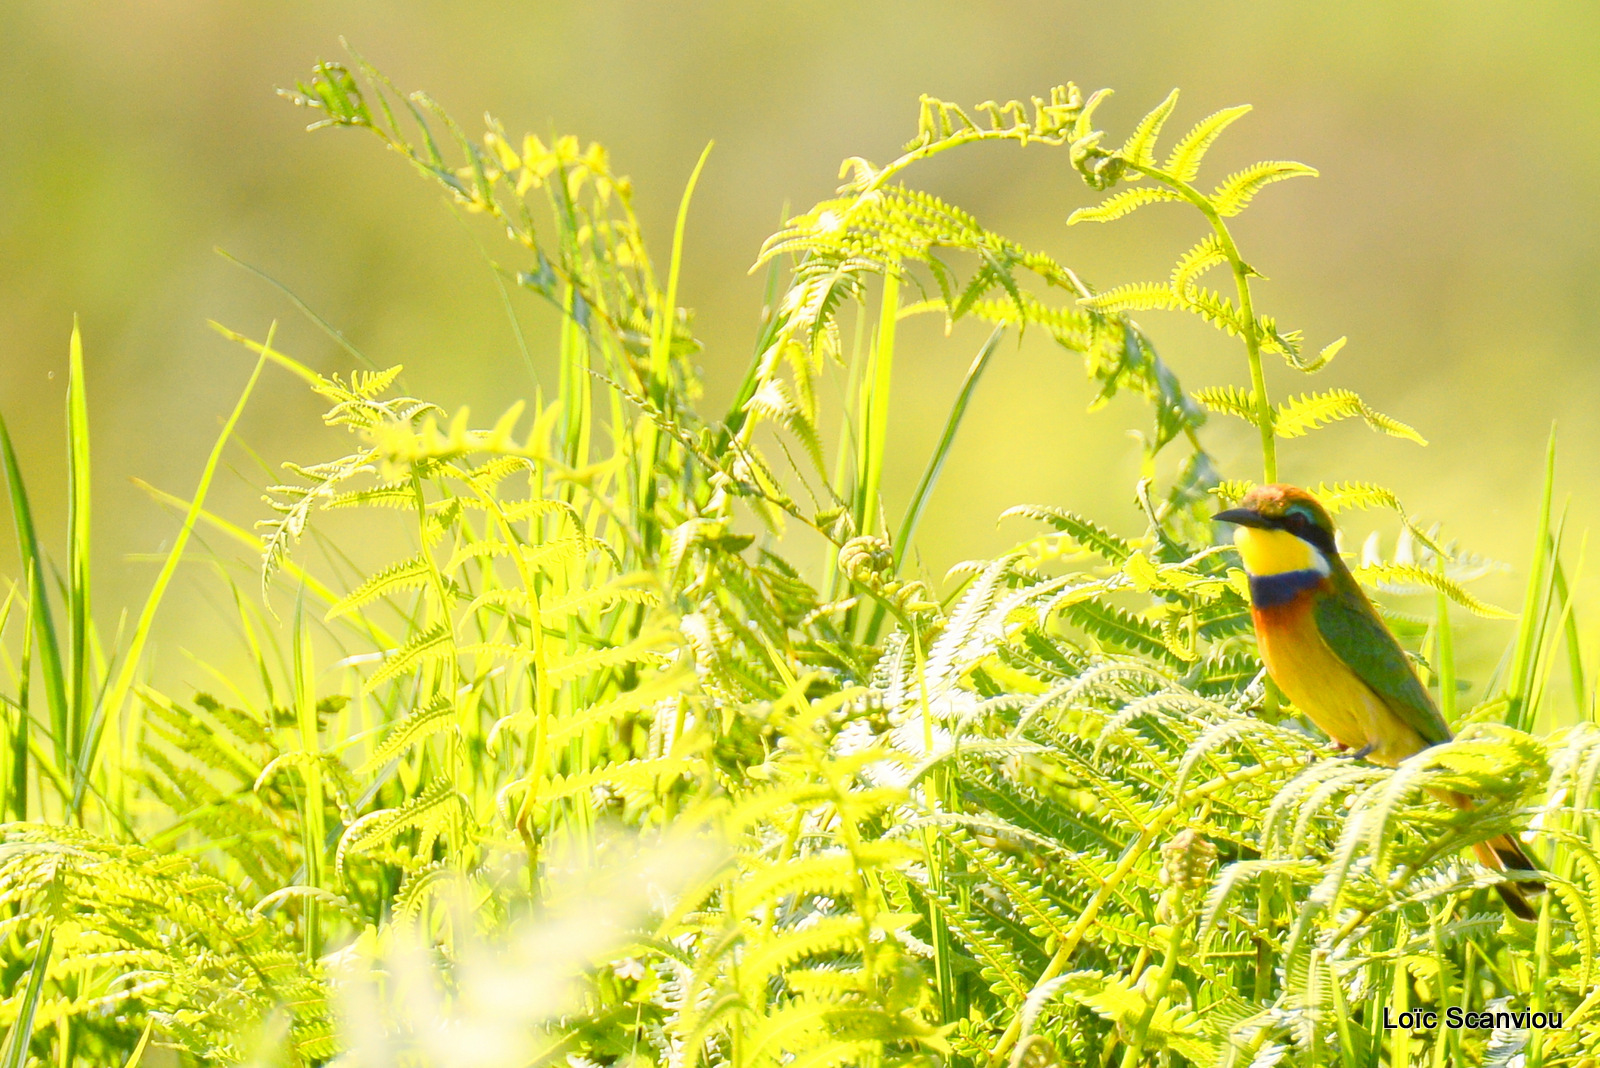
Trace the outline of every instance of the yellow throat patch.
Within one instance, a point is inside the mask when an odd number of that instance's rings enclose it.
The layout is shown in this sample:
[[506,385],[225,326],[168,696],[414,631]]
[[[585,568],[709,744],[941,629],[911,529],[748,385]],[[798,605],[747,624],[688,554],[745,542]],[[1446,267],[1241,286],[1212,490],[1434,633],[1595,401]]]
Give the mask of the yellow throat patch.
[[1234,542],[1240,553],[1246,572],[1252,576],[1268,576],[1293,571],[1314,570],[1327,575],[1329,567],[1321,552],[1309,543],[1285,531],[1239,526],[1234,531]]

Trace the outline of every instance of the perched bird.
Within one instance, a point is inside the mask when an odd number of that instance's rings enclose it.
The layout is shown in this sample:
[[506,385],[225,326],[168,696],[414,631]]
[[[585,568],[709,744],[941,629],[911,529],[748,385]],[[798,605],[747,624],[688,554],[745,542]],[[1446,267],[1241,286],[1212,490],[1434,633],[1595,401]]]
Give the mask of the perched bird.
[[[1334,525],[1327,511],[1311,494],[1290,485],[1266,485],[1250,490],[1238,507],[1216,514],[1215,520],[1236,525],[1234,540],[1249,578],[1253,617],[1260,655],[1272,679],[1292,703],[1339,746],[1389,768],[1425,748],[1449,740],[1453,734],[1402,649],[1344,563],[1335,546]],[[1495,870],[1538,870],[1512,835],[1501,835],[1474,846],[1480,861]],[[1527,920],[1537,915],[1528,898],[1545,890],[1543,882],[1525,880],[1499,883],[1497,889],[1513,913]],[[1451,791],[1434,791],[1436,797],[1461,810],[1475,805],[1471,797]]]

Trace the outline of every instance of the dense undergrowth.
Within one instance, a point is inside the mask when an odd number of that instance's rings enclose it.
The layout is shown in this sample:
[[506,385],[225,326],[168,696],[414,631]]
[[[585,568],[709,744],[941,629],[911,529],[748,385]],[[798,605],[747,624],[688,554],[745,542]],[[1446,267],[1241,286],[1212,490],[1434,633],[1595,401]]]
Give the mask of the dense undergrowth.
[[[109,639],[92,622],[87,404],[76,336],[69,370],[70,522],[65,567],[46,561],[16,457],[0,432],[23,568],[2,590],[5,750],[0,848],[0,1064],[701,1065],[1307,1065],[1577,1063],[1598,1045],[1600,738],[1547,488],[1526,602],[1501,669],[1476,690],[1457,683],[1451,606],[1496,616],[1461,585],[1485,566],[1409,516],[1390,492],[1369,483],[1318,487],[1330,509],[1387,508],[1399,535],[1393,556],[1366,549],[1356,574],[1377,591],[1461,736],[1390,771],[1333,755],[1261,679],[1241,574],[1207,518],[1249,483],[1223,479],[1203,446],[1207,413],[1242,419],[1260,432],[1263,478],[1275,481],[1277,444],[1344,417],[1419,443],[1418,433],[1339,387],[1271,402],[1263,361],[1314,374],[1332,360],[1262,313],[1228,223],[1267,184],[1314,171],[1271,161],[1198,186],[1206,149],[1246,108],[1217,111],[1156,154],[1176,92],[1111,149],[1078,89],[971,111],[925,97],[914,140],[887,166],[850,159],[839,195],[790,220],[762,249],[771,304],[736,402],[720,416],[700,410],[691,318],[676,303],[687,193],[664,277],[643,246],[628,184],[599,145],[463,132],[423,95],[404,96],[360,62],[322,65],[294,97],[325,125],[366,131],[508,237],[507,291],[558,307],[558,386],[482,425],[403,393],[399,368],[323,377],[263,340],[223,331],[256,356],[255,371],[190,498],[156,494],[183,514],[181,532],[137,621]],[[936,578],[913,571],[917,524],[986,365],[1023,329],[1049,334],[1103,389],[1148,400],[1142,536],[1128,538],[1056,505],[1018,505],[1030,534],[1010,552]],[[1055,151],[1106,199],[1072,219],[1100,223],[1166,200],[1197,214],[1201,237],[1162,282],[1093,290],[1077,273],[908,183],[922,159],[993,140]],[[881,490],[898,323],[920,313],[992,323],[906,513],[886,515]],[[300,376],[350,437],[348,455],[289,463],[258,532],[205,508],[211,477],[261,374]],[[211,693],[172,692],[141,658],[174,568],[200,544],[259,554],[261,587],[222,577],[251,670],[217,672]],[[1250,385],[1184,389],[1130,312],[1190,311],[1239,340]],[[1552,886],[1536,924],[1507,918],[1465,845],[1531,823]],[[1420,1006],[1561,1012],[1561,1030],[1385,1030],[1382,1017]],[[376,564],[317,529],[328,510],[355,512],[356,529],[409,540],[410,554]],[[797,530],[826,541],[826,568],[809,577],[790,562]],[[1465,815],[1427,799],[1426,787],[1484,798]]]

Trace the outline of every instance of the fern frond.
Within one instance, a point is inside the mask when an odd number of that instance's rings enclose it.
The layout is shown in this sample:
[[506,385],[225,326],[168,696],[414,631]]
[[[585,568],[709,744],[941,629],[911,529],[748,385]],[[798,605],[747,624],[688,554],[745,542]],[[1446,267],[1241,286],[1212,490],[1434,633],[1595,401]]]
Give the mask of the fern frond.
[[1110,563],[1121,564],[1135,551],[1132,543],[1084,517],[1055,506],[1017,505],[1002,512],[1002,518],[1017,516],[1044,522],[1070,537],[1084,548],[1094,552]]
[[1089,297],[1081,298],[1078,304],[1106,313],[1159,309],[1164,310],[1177,310],[1185,307],[1185,300],[1164,283],[1128,283]]
[[390,841],[405,831],[415,830],[418,836],[416,846],[409,854],[414,860],[414,866],[421,867],[432,862],[433,847],[437,840],[470,815],[467,802],[447,778],[439,777],[430,782],[422,792],[398,807],[372,812],[351,823],[341,836],[336,850],[335,869],[342,877],[349,856],[361,854]]
[[741,962],[741,984],[755,991],[763,991],[773,975],[809,957],[853,951],[858,948],[862,930],[861,920],[855,916],[821,916],[802,926],[779,932],[774,936],[752,947]]
[[1433,570],[1406,564],[1382,563],[1360,567],[1352,571],[1358,579],[1373,585],[1395,587],[1403,590],[1407,587],[1422,587],[1441,593],[1475,614],[1492,619],[1516,619],[1515,614],[1481,601],[1455,581]]
[[389,654],[377,670],[369,677],[364,685],[366,692],[370,693],[383,683],[395,678],[428,660],[451,655],[453,647],[453,635],[447,623],[440,622],[424,630],[416,632],[398,649]]
[[1255,485],[1253,481],[1234,479],[1221,481],[1210,492],[1226,503],[1233,504],[1242,500]]
[[1375,430],[1426,445],[1426,441],[1413,428],[1371,408],[1352,390],[1335,389],[1321,393],[1307,393],[1292,398],[1278,406],[1274,430],[1282,438],[1297,438],[1326,423],[1353,417],[1360,418]]
[[1064,606],[1060,612],[1066,619],[1086,632],[1116,648],[1144,654],[1169,663],[1175,660],[1167,645],[1160,627],[1121,608],[1092,599],[1088,599]]
[[1117,154],[1129,164],[1138,167],[1149,167],[1154,165],[1154,148],[1162,127],[1176,105],[1180,92],[1174,88],[1164,100],[1142,118]]
[[356,771],[357,776],[369,775],[428,737],[450,727],[457,714],[454,704],[444,695],[438,695],[432,701],[416,709],[395,725]]
[[[517,522],[552,515],[561,515],[576,529],[582,529],[582,519],[570,503],[560,500],[540,498],[509,501],[500,505],[501,515],[509,522]],[[477,507],[482,503],[473,498],[462,498],[463,503],[470,507]]]
[[1192,393],[1193,398],[1208,410],[1214,413],[1231,415],[1241,419],[1253,426],[1259,426],[1255,391],[1247,391],[1235,386],[1230,385],[1206,388]]
[[1072,212],[1067,221],[1069,226],[1082,222],[1109,222],[1121,218],[1146,205],[1161,202],[1181,201],[1182,196],[1163,186],[1135,186],[1113,194],[1095,206],[1079,208]]
[[577,614],[580,609],[595,607],[604,609],[622,603],[656,607],[662,603],[661,591],[645,584],[654,581],[648,576],[641,575],[628,577],[592,587],[561,597],[540,600],[540,617],[552,621]]
[[397,920],[403,923],[414,921],[420,914],[428,899],[443,885],[458,884],[463,882],[460,872],[450,867],[443,861],[437,861],[418,868],[407,871],[394,898],[393,913]]
[[[332,1017],[326,973],[319,962],[305,960],[282,927],[245,907],[229,885],[184,856],[112,842],[71,826],[9,823],[0,832],[0,891],[6,898],[8,944],[21,948],[54,938],[51,974],[77,987],[76,996],[41,999],[34,1027],[46,1020],[92,1038],[108,1013],[160,1018],[164,1042],[198,1063],[239,1063],[247,1058],[246,1039],[279,1005],[294,1005],[293,1022],[280,1042],[291,1062],[305,1063],[332,1054]],[[6,1011],[17,1012],[25,979],[6,996]]]
[[793,399],[787,386],[782,380],[774,378],[766,381],[751,397],[746,407],[748,411],[758,414],[782,426],[799,439],[817,470],[822,472],[825,468],[819,431]]
[[1208,235],[1184,253],[1175,264],[1170,283],[1172,291],[1179,294],[1186,293],[1198,278],[1213,267],[1228,261],[1217,234]]
[[1302,176],[1317,177],[1319,172],[1306,165],[1290,161],[1264,161],[1228,176],[1214,191],[1210,198],[1213,207],[1223,218],[1239,214],[1262,188],[1271,183]]
[[1202,120],[1187,132],[1175,146],[1165,163],[1164,170],[1179,182],[1193,182],[1203,159],[1212,144],[1226,128],[1251,110],[1250,104],[1221,109]]
[[403,590],[419,588],[428,584],[431,573],[431,562],[425,552],[403,561],[397,562],[370,576],[354,589],[334,603],[327,611],[325,618],[330,620],[364,606],[380,598]]
[[1334,359],[1346,344],[1347,339],[1342,336],[1323,348],[1315,358],[1310,360],[1303,360],[1296,356],[1289,356],[1290,362],[1296,369],[1308,374],[1314,373],[1321,370]]
[[979,912],[937,892],[930,892],[927,899],[956,940],[968,950],[993,993],[1013,1012],[1020,1007],[1032,989],[1033,983],[1021,970],[1013,947],[993,930]]
[[417,506],[416,490],[408,483],[393,483],[337,494],[329,498],[321,507],[328,509],[357,507],[377,507],[404,510],[415,510]]
[[1193,286],[1180,295],[1174,294],[1176,306],[1192,312],[1232,336],[1243,336],[1245,332],[1243,317],[1232,301],[1213,291],[1200,286]]
[[[281,517],[277,519],[259,521],[257,527],[267,532],[262,541],[262,589],[264,595],[270,588],[272,578],[306,529],[312,509],[335,496],[335,488],[344,482],[371,471],[376,450],[367,450],[331,463],[302,468],[292,464],[284,464],[286,469],[312,483],[308,486],[270,486],[266,500]],[[290,498],[287,502],[276,500],[274,494]]]
[[572,657],[551,660],[548,679],[554,684],[585,676],[602,669],[639,664],[663,664],[671,657],[661,649],[661,635],[646,634],[622,646],[597,651]]
[[695,757],[674,755],[615,762],[570,775],[557,775],[541,787],[540,798],[547,803],[568,798],[588,798],[596,786],[603,786],[626,799],[637,802],[658,798],[669,783],[697,767]]
[[1313,493],[1332,515],[1350,509],[1366,510],[1376,507],[1389,509],[1403,515],[1407,513],[1396,495],[1388,489],[1374,483],[1351,481],[1334,483],[1320,482]]

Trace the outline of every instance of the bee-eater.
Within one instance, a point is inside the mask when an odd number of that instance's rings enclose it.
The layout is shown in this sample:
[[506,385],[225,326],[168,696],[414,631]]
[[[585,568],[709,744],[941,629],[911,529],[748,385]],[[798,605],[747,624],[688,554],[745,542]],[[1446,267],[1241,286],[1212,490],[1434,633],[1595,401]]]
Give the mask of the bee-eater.
[[[1389,767],[1430,746],[1449,740],[1453,734],[1400,646],[1340,556],[1335,544],[1335,528],[1327,511],[1310,493],[1287,484],[1254,487],[1235,508],[1218,513],[1214,519],[1236,525],[1234,540],[1247,572],[1259,652],[1270,676],[1287,698],[1340,747]],[[1538,870],[1512,835],[1502,835],[1474,845],[1483,864],[1497,870]],[[1543,882],[1525,880],[1496,886],[1513,913],[1526,920],[1537,916],[1528,896],[1544,891]],[[1458,809],[1471,809],[1475,803],[1469,796],[1451,791],[1434,791],[1435,796]]]

